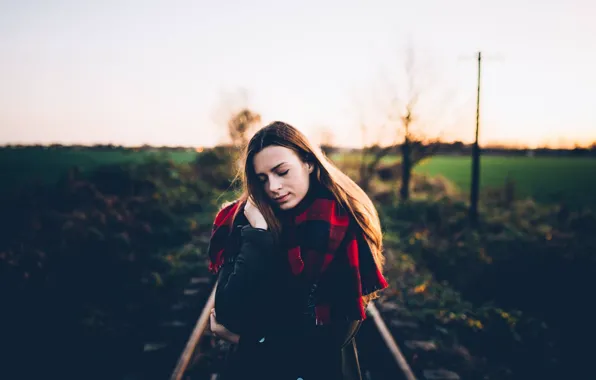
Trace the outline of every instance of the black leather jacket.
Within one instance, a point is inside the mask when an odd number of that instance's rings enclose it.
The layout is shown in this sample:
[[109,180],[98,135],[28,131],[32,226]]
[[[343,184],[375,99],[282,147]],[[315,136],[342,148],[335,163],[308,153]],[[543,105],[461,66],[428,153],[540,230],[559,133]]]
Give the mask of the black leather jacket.
[[[322,378],[360,379],[354,345],[354,338],[360,326],[360,321],[338,321],[328,325],[316,326],[311,316],[306,312],[309,290],[302,287],[291,273],[283,249],[276,245],[270,231],[254,228],[249,225],[237,225],[232,234],[240,234],[239,246],[229,248],[237,250],[237,254],[227,260],[221,269],[216,290],[215,307],[218,321],[231,331],[240,335],[240,343],[235,349],[236,356],[230,363],[236,376],[228,374],[228,378],[256,376],[262,378],[274,377],[278,379],[303,377],[304,379],[313,378],[315,373]],[[346,346],[350,355],[354,351],[353,357],[346,364]],[[349,375],[345,375],[345,365],[352,368]]]

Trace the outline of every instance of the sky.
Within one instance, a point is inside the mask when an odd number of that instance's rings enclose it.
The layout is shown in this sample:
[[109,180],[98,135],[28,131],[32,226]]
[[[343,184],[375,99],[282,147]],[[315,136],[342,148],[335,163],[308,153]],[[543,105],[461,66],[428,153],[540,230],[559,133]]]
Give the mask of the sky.
[[[337,145],[354,146],[375,142],[388,143],[398,138],[397,112],[413,94],[418,94],[413,129],[425,136],[469,142],[473,140],[476,114],[477,52],[483,52],[480,106],[481,144],[502,143],[529,146],[569,146],[596,142],[596,25],[596,2],[589,0],[421,0],[417,1],[387,0],[252,0],[189,1],[123,0],[84,1],[76,0],[0,0],[0,145],[36,143],[201,146],[211,146],[226,139],[225,120],[240,90],[245,92],[245,105],[261,114],[263,122],[285,120],[316,140],[322,130],[330,130]],[[408,57],[415,57],[412,71],[406,75]]]

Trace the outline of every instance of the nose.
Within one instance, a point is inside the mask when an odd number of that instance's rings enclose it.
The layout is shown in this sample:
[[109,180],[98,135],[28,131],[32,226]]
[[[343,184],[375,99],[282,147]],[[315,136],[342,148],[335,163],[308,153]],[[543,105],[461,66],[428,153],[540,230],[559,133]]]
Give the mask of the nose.
[[277,178],[274,177],[269,179],[269,191],[271,192],[275,192],[281,189],[281,181]]

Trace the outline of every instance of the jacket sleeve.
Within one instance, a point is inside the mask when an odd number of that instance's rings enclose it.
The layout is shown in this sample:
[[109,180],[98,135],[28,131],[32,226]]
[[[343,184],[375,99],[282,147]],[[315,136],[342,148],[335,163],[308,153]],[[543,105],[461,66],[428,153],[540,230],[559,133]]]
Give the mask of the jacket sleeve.
[[238,254],[221,268],[216,290],[215,305],[217,320],[231,331],[242,334],[244,324],[249,320],[249,316],[253,314],[259,300],[264,298],[264,287],[267,283],[267,279],[271,264],[274,247],[273,237],[270,231],[254,228],[249,225],[241,228],[241,242]]

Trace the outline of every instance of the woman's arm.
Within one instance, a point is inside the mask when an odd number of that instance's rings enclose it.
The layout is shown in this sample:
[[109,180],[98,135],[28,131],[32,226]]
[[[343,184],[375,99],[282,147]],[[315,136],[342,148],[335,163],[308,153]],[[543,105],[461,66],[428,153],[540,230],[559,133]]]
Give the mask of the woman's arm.
[[241,245],[238,253],[233,261],[225,264],[221,269],[216,292],[215,305],[218,322],[233,332],[240,333],[242,329],[242,322],[250,312],[254,313],[255,305],[263,296],[264,287],[267,283],[273,258],[274,242],[271,232],[263,229],[255,228],[251,226],[243,226],[241,230]]
[[213,308],[210,315],[210,329],[214,335],[229,342],[234,344],[238,344],[240,339],[239,335],[232,332],[222,325],[217,322],[215,309]]

